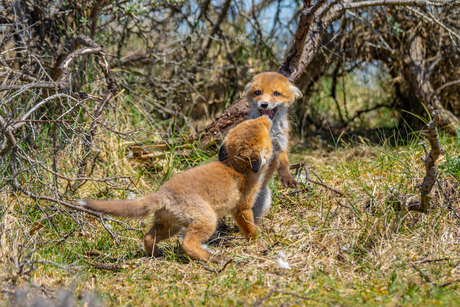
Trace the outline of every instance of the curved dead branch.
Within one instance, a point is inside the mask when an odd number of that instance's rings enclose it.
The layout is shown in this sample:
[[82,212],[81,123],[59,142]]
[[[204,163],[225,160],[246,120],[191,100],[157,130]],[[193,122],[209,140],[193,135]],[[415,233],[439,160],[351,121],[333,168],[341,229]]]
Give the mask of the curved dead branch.
[[439,139],[438,131],[437,127],[439,123],[439,113],[435,110],[432,115],[434,119],[427,124],[428,132],[428,139],[432,150],[428,153],[425,148],[426,157],[421,159],[425,165],[425,172],[426,174],[420,188],[421,192],[421,204],[423,212],[427,212],[429,208],[429,200],[428,195],[431,191],[433,186],[436,182],[438,173],[438,169],[435,163],[439,156],[443,151]]
[[228,131],[244,120],[246,120],[249,114],[249,106],[244,96],[236,102],[227,109],[221,114],[216,117],[216,120],[206,127],[200,134],[195,136],[191,136],[188,141],[192,142],[195,139],[199,141],[204,147],[208,148],[215,147],[216,143],[222,141]]
[[430,143],[431,149],[429,154],[424,143],[419,144],[423,146],[425,153],[425,158],[421,158],[425,165],[425,175],[422,183],[420,187],[420,198],[410,198],[403,194],[392,195],[389,200],[396,205],[397,209],[405,208],[410,211],[416,211],[424,213],[428,213],[430,209],[430,200],[428,196],[437,180],[438,174],[438,169],[436,162],[440,155],[444,151],[441,146],[438,133],[439,115],[435,109],[432,114],[433,120],[427,124],[428,132],[427,138]]

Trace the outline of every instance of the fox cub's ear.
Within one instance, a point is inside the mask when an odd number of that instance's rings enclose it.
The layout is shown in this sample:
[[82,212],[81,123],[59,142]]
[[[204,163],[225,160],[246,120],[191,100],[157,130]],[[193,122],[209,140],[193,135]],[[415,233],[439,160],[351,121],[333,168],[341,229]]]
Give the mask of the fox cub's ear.
[[228,157],[228,153],[226,149],[225,148],[224,144],[220,147],[219,151],[218,156],[219,161],[225,161]]
[[252,157],[251,162],[251,167],[254,173],[258,173],[260,170],[263,164],[263,162],[261,156],[258,154],[256,154],[256,155]]
[[244,94],[248,94],[247,93],[251,87],[252,86],[252,82],[251,82],[247,84],[244,89]]
[[303,95],[299,88],[298,89],[295,85],[291,84],[290,85],[289,90],[290,90],[292,94],[294,94],[296,100],[302,98],[303,96]]

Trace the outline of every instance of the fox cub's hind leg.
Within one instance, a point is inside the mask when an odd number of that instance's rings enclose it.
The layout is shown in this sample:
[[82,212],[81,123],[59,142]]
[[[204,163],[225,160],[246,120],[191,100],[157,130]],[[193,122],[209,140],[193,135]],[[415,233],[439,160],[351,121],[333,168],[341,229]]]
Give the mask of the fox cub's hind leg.
[[163,224],[155,223],[144,237],[144,247],[146,251],[149,256],[159,257],[163,255],[157,244],[161,241],[167,239],[176,234],[180,231],[181,227],[168,227]]
[[258,226],[260,225],[262,220],[269,210],[271,205],[271,192],[269,188],[268,184],[264,184],[257,195],[254,205],[252,209],[253,213],[253,218],[256,225]]
[[180,226],[176,225],[169,220],[167,216],[163,215],[162,212],[157,212],[155,216],[155,220],[154,224],[147,233],[144,237],[144,247],[149,256],[160,257],[162,254],[157,245],[161,241],[173,236],[179,232],[181,228]]
[[226,260],[226,257],[220,254],[214,255],[204,250],[200,247],[202,243],[208,239],[214,232],[216,228],[217,223],[217,219],[214,221],[206,220],[202,220],[196,223],[189,225],[186,230],[185,236],[183,240],[182,247],[186,254],[191,258],[195,260],[201,260],[206,261],[221,262]]

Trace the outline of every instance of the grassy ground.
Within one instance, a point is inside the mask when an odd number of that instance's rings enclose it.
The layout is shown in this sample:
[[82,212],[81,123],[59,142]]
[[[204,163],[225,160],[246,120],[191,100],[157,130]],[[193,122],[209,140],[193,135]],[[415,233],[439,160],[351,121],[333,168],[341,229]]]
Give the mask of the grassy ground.
[[[393,190],[415,196],[424,174],[419,134],[415,133],[409,141],[394,141],[375,146],[360,137],[349,143],[340,140],[306,148],[293,145],[290,162],[304,162],[327,184],[345,192],[346,197],[341,197],[322,187],[309,184],[306,190],[297,193],[283,188],[276,177],[271,184],[274,197],[272,210],[264,222],[259,239],[253,243],[247,243],[229,217],[206,245],[208,249],[226,254],[232,261],[223,266],[191,261],[180,248],[181,237],[175,237],[162,243],[164,257],[159,259],[145,258],[142,245],[142,237],[150,222],[131,220],[125,223],[138,230],[126,231],[126,227],[118,223],[106,223],[114,232],[121,231],[118,245],[97,219],[90,216],[81,216],[92,226],[83,231],[75,220],[56,216],[53,223],[69,237],[62,241],[50,224],[29,222],[19,219],[16,199],[9,196],[2,196],[5,207],[2,215],[1,274],[4,290],[0,296],[5,301],[16,288],[29,285],[37,292],[53,296],[55,290],[64,287],[72,289],[81,305],[86,293],[97,293],[104,305],[240,305],[287,306],[300,305],[323,306],[372,306],[459,305],[460,258],[458,248],[460,242],[459,222],[449,204],[455,209],[459,208],[458,176],[459,138],[442,137],[442,144],[450,155],[441,157],[440,164],[445,165],[440,176],[440,185],[434,187],[432,194],[433,210],[428,214],[398,211],[386,199]],[[124,150],[107,151],[107,169],[132,175],[136,183],[145,193],[153,191],[170,175],[194,165],[204,163],[213,157],[189,148],[187,157],[170,151],[153,162],[127,158]],[[14,262],[25,257],[29,246],[40,246],[29,258],[37,261],[31,273],[14,277]],[[29,221],[38,221],[44,218],[32,202],[26,213]],[[87,185],[81,192],[82,197],[96,197],[102,190],[96,186]],[[107,146],[125,147],[118,139],[107,140]],[[126,197],[125,191],[118,191],[113,197]]]

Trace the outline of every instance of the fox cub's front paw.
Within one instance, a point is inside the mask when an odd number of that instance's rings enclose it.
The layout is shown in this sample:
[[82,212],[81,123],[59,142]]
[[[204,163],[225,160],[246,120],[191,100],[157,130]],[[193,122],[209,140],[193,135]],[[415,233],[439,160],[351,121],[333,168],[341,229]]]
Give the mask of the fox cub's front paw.
[[293,178],[291,174],[283,176],[280,176],[281,183],[282,182],[284,186],[284,187],[291,188],[301,187],[300,186],[300,184]]

